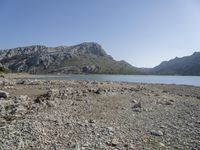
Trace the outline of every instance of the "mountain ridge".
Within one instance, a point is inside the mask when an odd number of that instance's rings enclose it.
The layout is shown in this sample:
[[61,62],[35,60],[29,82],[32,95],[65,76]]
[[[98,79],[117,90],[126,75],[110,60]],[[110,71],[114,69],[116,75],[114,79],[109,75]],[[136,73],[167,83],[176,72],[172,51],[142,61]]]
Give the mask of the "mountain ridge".
[[191,56],[177,57],[168,61],[164,61],[159,64],[153,68],[141,68],[135,67],[123,60],[117,61],[112,56],[108,55],[104,49],[98,43],[92,42],[85,42],[80,44],[70,46],[66,46],[48,47],[44,45],[35,45],[20,47],[9,49],[0,50],[0,63],[2,64],[2,68],[7,68],[14,72],[26,72],[36,74],[47,74],[51,73],[76,74],[86,73],[95,74],[136,74],[159,75],[200,75],[200,52],[194,52]]
[[119,74],[138,74],[139,70],[126,62],[118,61],[114,60],[112,56],[108,55],[104,49],[98,43],[90,42],[85,42],[83,43],[71,46],[65,46],[49,47],[42,45],[35,45],[23,47],[19,47],[11,49],[6,49],[0,52],[0,62],[5,66],[11,70],[17,72],[24,72],[40,74],[41,73],[67,73],[65,74],[72,73],[96,73]]
[[176,57],[173,59],[168,60],[170,61],[165,61],[161,62],[158,66],[156,66],[150,70],[151,75],[152,74],[169,75],[200,75],[200,52],[194,52],[193,54],[189,56],[180,57]]

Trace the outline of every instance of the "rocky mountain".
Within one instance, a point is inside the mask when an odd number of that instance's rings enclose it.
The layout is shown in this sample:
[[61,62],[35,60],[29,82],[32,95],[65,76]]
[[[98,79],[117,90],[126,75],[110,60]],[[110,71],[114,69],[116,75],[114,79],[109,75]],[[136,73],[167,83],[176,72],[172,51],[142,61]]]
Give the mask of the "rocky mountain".
[[24,72],[40,74],[51,73],[102,73],[113,74],[139,74],[138,68],[132,66],[124,61],[117,61],[113,59],[110,55],[108,55],[100,45],[96,43],[83,43],[78,45],[72,46],[46,47],[46,46],[39,45],[24,47],[20,47],[12,49],[0,50],[0,62],[5,66],[11,70],[15,72]]
[[163,62],[159,65],[150,70],[150,73],[153,74],[170,75],[200,75],[200,52],[196,52],[191,55],[192,56],[187,56],[180,58],[177,57],[168,61],[165,61]]

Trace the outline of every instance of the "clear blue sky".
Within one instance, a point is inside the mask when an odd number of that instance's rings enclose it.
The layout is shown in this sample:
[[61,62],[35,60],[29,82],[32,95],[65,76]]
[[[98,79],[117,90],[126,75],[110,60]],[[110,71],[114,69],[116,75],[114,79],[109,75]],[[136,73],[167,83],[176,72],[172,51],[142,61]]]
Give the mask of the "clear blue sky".
[[48,46],[71,45],[87,41],[87,42],[92,41],[97,42],[102,45],[105,50],[116,59],[119,60],[123,59],[135,66],[142,67],[152,67],[158,64],[163,60],[167,60],[176,56],[190,55],[195,51],[200,51],[200,0],[0,0],[0,49],[11,48],[21,46],[40,44]]

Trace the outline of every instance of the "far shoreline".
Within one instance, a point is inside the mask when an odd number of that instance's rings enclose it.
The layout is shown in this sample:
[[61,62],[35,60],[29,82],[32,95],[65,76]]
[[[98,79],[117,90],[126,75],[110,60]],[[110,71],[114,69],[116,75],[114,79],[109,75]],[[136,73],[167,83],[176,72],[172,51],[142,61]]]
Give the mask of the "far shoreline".
[[37,74],[19,73],[9,73],[5,74],[2,74],[2,78],[3,77],[7,79],[17,79],[44,80],[67,80],[86,81],[98,81],[102,82],[106,81],[115,82],[137,83],[148,84],[157,84],[176,85],[191,86],[200,87],[200,78],[199,80],[200,76],[193,76],[167,75],[133,75],[113,74]]

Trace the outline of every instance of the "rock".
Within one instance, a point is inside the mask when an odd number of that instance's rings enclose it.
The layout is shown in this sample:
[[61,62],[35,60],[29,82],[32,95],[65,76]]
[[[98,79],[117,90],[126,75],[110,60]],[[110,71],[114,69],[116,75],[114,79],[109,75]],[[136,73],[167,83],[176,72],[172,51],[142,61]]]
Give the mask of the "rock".
[[108,127],[107,129],[110,131],[114,131],[113,127]]
[[136,104],[132,107],[132,110],[136,112],[141,112],[142,110],[141,102],[140,102]]
[[14,86],[16,84],[14,83],[16,82],[5,79],[3,82],[3,86]]
[[16,84],[21,84],[21,85],[25,84],[26,81],[24,80],[17,80]]
[[48,97],[54,97],[59,95],[59,90],[57,89],[52,89],[48,91],[46,95]]
[[4,119],[9,122],[10,122],[16,119],[16,116],[14,115],[8,115],[4,116]]
[[55,102],[53,101],[47,101],[47,103],[46,103],[48,107],[54,107],[55,106]]
[[99,93],[103,90],[99,88],[96,89],[93,89],[93,92],[97,94],[101,94]]
[[2,127],[6,125],[6,120],[4,118],[0,118],[0,127]]
[[91,81],[91,84],[98,84],[98,82],[96,81]]
[[91,123],[95,123],[96,121],[92,119],[88,119],[90,120],[87,122]]
[[135,100],[130,101],[133,103],[137,103],[137,101]]
[[164,93],[168,93],[168,91],[166,90],[161,91]]
[[115,147],[115,146],[119,145],[119,142],[117,138],[113,138],[111,141],[107,142],[107,145]]
[[196,123],[199,124],[200,124],[200,120],[197,120]]
[[200,96],[195,97],[198,99],[200,99]]
[[9,93],[8,93],[4,91],[1,91],[0,89],[0,98],[8,98],[9,97]]
[[173,105],[173,103],[169,101],[168,101],[163,104],[165,105]]
[[163,147],[166,147],[164,146],[166,145],[161,142],[159,142],[159,145]]
[[117,138],[113,138],[111,142],[112,147],[113,146],[117,146],[119,143],[118,139]]
[[26,95],[20,95],[19,98],[21,101],[25,101],[29,99],[30,98]]
[[132,108],[142,108],[141,103],[140,101],[139,103],[135,104]]
[[136,112],[141,112],[143,110],[140,108],[133,108],[133,111]]
[[155,136],[163,136],[164,135],[162,131],[158,130],[151,130],[151,134]]
[[164,129],[168,127],[164,125],[163,125],[162,125],[159,127]]
[[5,78],[5,77],[2,73],[0,76],[1,78]]
[[18,116],[24,115],[27,111],[27,110],[24,106],[20,105],[19,106],[14,109],[16,109],[15,114]]

